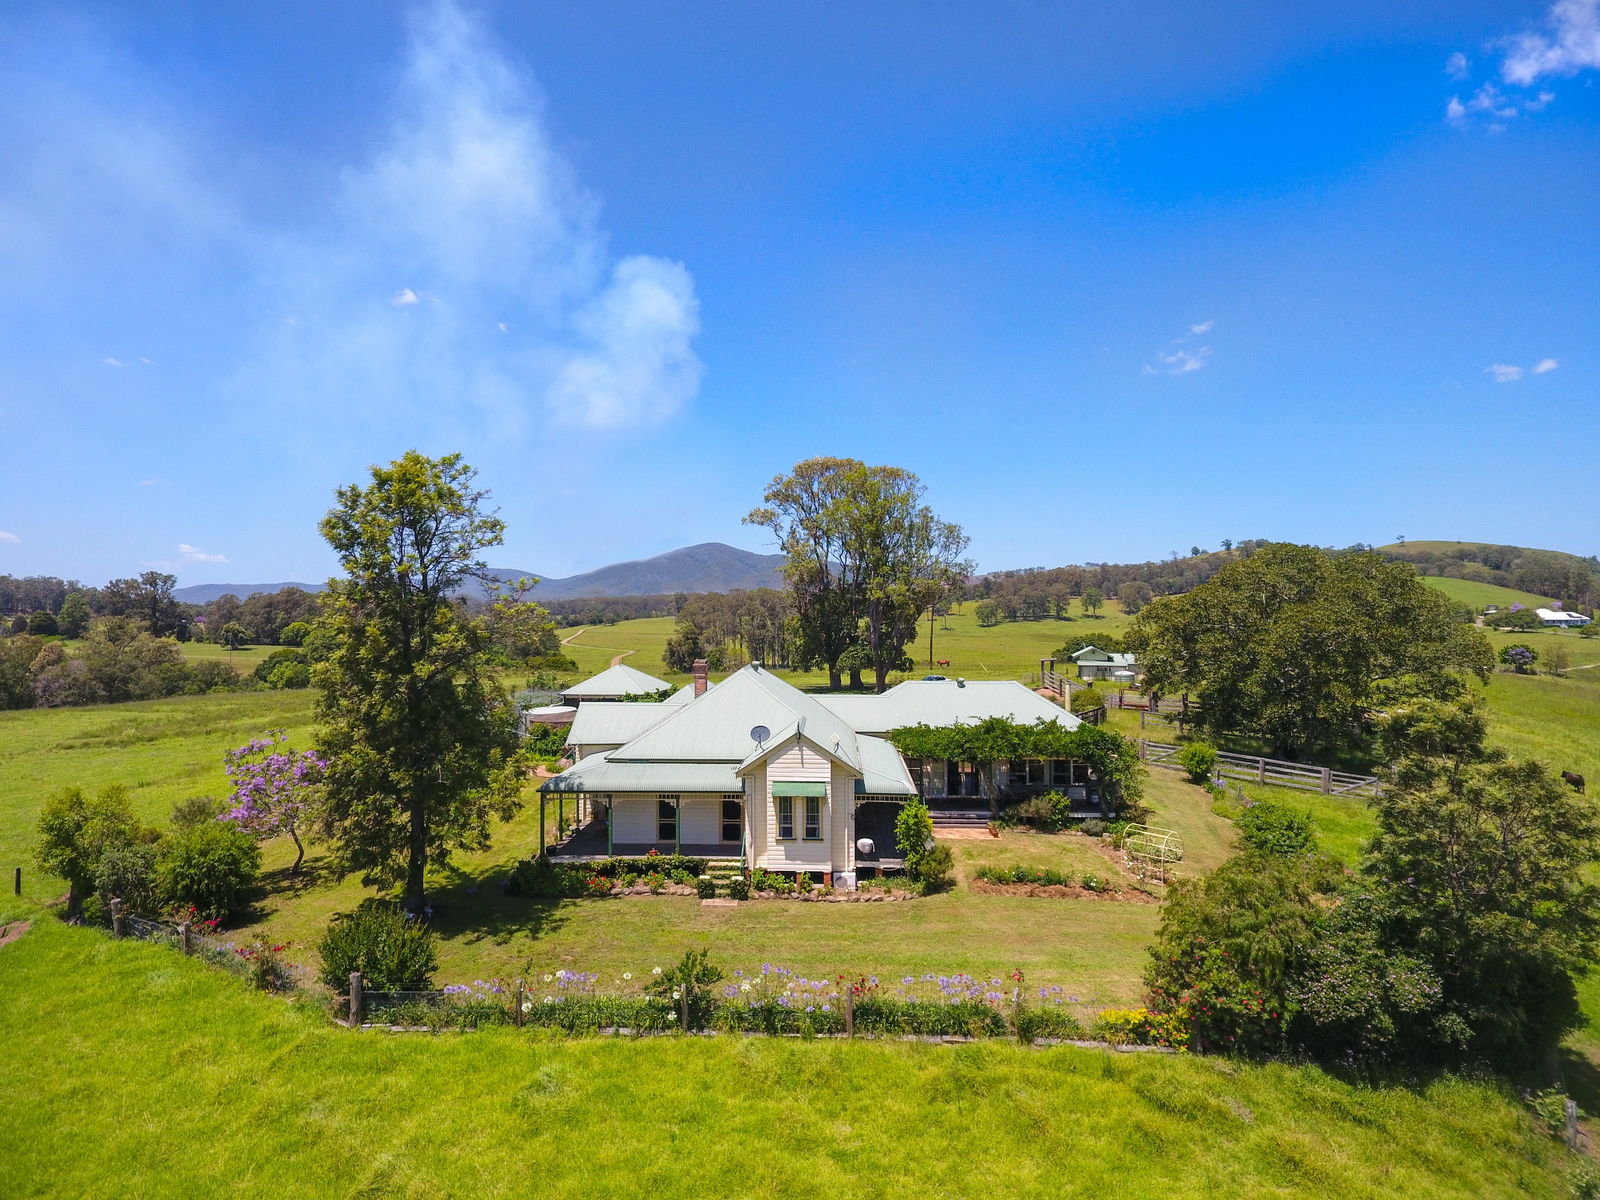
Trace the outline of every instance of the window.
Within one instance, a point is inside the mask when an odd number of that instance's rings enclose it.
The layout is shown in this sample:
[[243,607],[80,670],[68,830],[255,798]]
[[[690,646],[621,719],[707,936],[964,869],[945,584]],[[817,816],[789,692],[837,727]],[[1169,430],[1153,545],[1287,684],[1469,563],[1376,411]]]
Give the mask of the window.
[[794,811],[794,801],[792,796],[779,796],[775,798],[777,817],[777,840],[794,840],[795,836]]
[[1052,786],[1067,786],[1071,781],[1071,763],[1067,760],[1055,759],[1050,762]]
[[676,842],[678,835],[678,795],[660,795],[658,799],[658,825],[657,840],[665,842]]
[[721,833],[720,840],[725,843],[736,843],[742,841],[742,806],[740,797],[724,797],[721,803]]
[[822,799],[818,797],[805,797],[804,824],[804,840],[817,841],[822,840]]

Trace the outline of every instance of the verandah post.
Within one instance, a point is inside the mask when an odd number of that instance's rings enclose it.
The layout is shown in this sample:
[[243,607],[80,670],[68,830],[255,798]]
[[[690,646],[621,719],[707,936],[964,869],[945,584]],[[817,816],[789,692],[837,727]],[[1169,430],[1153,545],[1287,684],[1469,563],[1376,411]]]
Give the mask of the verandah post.
[[544,858],[547,852],[545,810],[546,798],[543,792],[539,792],[539,846],[536,858]]

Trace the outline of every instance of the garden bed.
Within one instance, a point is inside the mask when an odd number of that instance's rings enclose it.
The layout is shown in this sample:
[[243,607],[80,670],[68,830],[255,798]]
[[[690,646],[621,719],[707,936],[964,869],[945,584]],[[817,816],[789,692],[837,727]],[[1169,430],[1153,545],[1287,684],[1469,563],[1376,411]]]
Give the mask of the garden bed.
[[1077,884],[999,883],[974,877],[968,884],[969,890],[979,894],[1019,896],[1027,897],[1155,904],[1160,902],[1158,898],[1148,893],[1131,888],[1116,888],[1089,889]]

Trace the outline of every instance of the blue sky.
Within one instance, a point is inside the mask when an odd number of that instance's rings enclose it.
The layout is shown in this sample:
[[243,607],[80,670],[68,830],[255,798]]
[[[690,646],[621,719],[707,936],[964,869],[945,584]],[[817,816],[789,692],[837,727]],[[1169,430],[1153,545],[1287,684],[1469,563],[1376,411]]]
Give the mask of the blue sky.
[[314,528],[336,488],[408,449],[465,454],[509,525],[495,564],[560,575],[709,539],[769,549],[741,520],[771,477],[813,453],[845,454],[916,470],[940,514],[965,526],[981,568],[1142,559],[1252,536],[1324,543],[1466,537],[1600,553],[1592,479],[1600,453],[1600,0],[1519,3],[826,5],[46,3],[12,0],[0,21],[0,572],[63,574],[94,582],[156,566],[187,582],[322,579],[334,564]]

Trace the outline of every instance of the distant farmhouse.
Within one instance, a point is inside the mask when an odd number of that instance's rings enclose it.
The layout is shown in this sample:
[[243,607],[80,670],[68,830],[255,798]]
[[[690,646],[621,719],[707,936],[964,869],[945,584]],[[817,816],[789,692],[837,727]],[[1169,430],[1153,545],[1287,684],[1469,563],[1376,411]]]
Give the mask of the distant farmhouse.
[[1108,652],[1091,645],[1073,652],[1070,656],[1077,666],[1079,679],[1088,680],[1111,680],[1131,683],[1136,679],[1139,672],[1135,654]]
[[1546,627],[1572,628],[1586,626],[1591,623],[1591,618],[1580,613],[1541,607],[1536,609],[1536,614]]
[[[615,855],[684,853],[782,873],[807,874],[838,886],[851,887],[859,873],[903,866],[903,857],[895,841],[895,819],[905,801],[920,795],[935,809],[958,811],[986,808],[972,764],[904,758],[884,735],[903,726],[960,726],[998,717],[1025,724],[1047,719],[1072,730],[1080,720],[1017,682],[907,681],[880,695],[811,695],[752,663],[712,688],[700,662],[693,683],[663,703],[596,701],[594,692],[617,685],[588,682],[567,691],[584,695],[566,740],[574,765],[540,786],[546,796],[573,797],[579,828],[552,852],[554,860],[572,862]],[[998,786],[1010,796],[1061,789],[1088,815],[1100,812],[1101,788],[1085,764],[1063,760],[1024,760],[1002,766]]]

